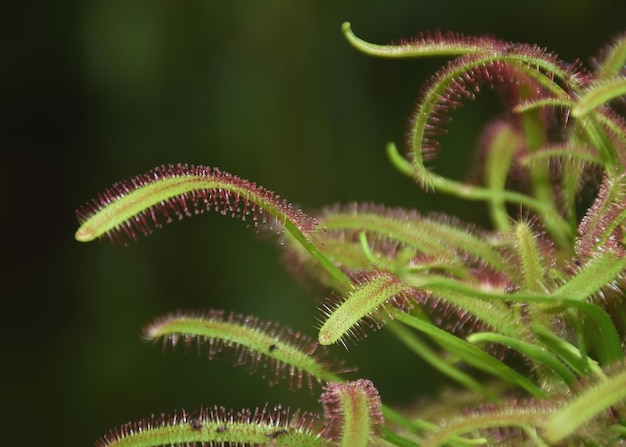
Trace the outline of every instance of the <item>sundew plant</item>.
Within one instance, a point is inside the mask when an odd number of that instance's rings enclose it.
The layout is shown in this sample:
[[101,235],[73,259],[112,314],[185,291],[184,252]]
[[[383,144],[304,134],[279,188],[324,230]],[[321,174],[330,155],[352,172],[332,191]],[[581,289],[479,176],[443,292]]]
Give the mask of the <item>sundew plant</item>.
[[[144,328],[143,338],[169,345],[192,345],[212,359],[223,356],[264,376],[271,385],[284,380],[296,391],[305,389],[319,396],[318,412],[304,412],[285,405],[272,408],[260,401],[258,408],[234,409],[212,406],[130,422],[105,434],[96,444],[100,447],[192,446],[471,446],[490,445],[537,446],[626,445],[626,318],[624,292],[626,285],[626,102],[626,34],[616,37],[588,64],[563,62],[542,47],[437,31],[383,46],[358,39],[347,22],[342,29],[349,43],[366,54],[386,58],[444,57],[449,61],[426,83],[409,120],[404,152],[391,142],[386,149],[390,162],[420,189],[485,204],[490,225],[482,229],[450,215],[428,214],[369,202],[335,205],[308,214],[259,185],[213,167],[182,164],[158,167],[129,180],[116,183],[76,211],[80,224],[75,239],[85,242],[104,237],[123,245],[176,220],[211,210],[244,221],[255,230],[279,233],[293,274],[317,281],[328,292],[310,318],[318,327],[317,340],[282,325],[226,310],[208,309],[204,312],[179,312],[159,317]],[[366,343],[365,335],[382,327],[456,386],[454,393],[474,396],[464,407],[446,393],[433,402],[439,411],[429,413],[425,404],[410,411],[389,407],[373,382],[366,377],[348,381],[342,361],[328,357],[326,345]],[[443,150],[438,144],[454,110],[484,89],[491,89],[502,101],[502,114],[484,126],[476,151],[474,171],[468,181],[446,178],[429,167],[429,161]]]

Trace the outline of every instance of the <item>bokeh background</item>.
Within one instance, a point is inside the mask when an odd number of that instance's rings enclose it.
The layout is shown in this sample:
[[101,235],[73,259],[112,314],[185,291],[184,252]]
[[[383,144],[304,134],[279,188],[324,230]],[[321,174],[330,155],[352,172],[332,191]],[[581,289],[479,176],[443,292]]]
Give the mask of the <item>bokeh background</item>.
[[[0,160],[2,164],[2,291],[0,370],[2,444],[88,446],[112,427],[156,413],[216,404],[238,409],[276,403],[318,411],[317,390],[292,393],[284,383],[270,390],[259,376],[225,362],[209,362],[196,354],[168,353],[139,341],[140,328],[156,316],[177,309],[222,308],[277,321],[314,336],[319,298],[284,272],[280,245],[245,228],[245,224],[213,214],[184,221],[124,249],[104,243],[80,244],[72,238],[77,226],[73,210],[111,184],[164,163],[184,162],[216,166],[259,183],[309,211],[335,202],[366,201],[456,213],[465,219],[482,222],[481,207],[424,194],[388,164],[383,149],[388,141],[402,142],[407,117],[424,81],[445,62],[441,60],[400,61],[372,59],[350,48],[340,33],[341,22],[350,20],[357,35],[379,44],[435,28],[534,43],[551,49],[567,61],[587,59],[615,33],[626,30],[626,4],[623,0],[487,1],[444,0],[402,1],[188,1],[184,2],[107,0],[0,2]],[[349,350],[334,346],[330,354],[360,368],[356,375],[373,379],[387,403],[403,407],[436,392],[438,381],[431,371],[380,330]],[[463,177],[482,122],[496,111],[488,94],[455,113],[436,168]]]

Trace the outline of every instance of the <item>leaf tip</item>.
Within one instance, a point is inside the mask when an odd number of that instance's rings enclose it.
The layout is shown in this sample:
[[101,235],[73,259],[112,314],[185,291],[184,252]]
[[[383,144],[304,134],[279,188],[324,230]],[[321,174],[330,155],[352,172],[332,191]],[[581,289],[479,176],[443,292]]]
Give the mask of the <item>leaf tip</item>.
[[76,231],[74,236],[76,241],[81,242],[88,242],[93,240],[96,238],[96,234],[93,228],[82,226]]
[[341,441],[341,445],[362,446],[370,445],[369,441],[378,434],[379,429],[384,423],[381,400],[378,391],[371,381],[362,379],[345,383],[331,382],[325,387],[325,391],[320,400],[324,408],[324,416],[327,423],[325,433],[330,439]]

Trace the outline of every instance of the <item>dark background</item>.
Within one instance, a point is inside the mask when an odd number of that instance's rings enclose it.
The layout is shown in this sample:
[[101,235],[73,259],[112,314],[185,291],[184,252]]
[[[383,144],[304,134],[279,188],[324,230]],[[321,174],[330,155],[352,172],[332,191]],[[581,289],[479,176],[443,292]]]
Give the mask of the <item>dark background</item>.
[[[278,402],[319,412],[317,392],[291,393],[284,383],[270,390],[261,378],[223,362],[211,362],[192,354],[168,354],[139,340],[142,325],[170,310],[220,308],[257,315],[315,336],[317,297],[283,272],[279,245],[246,229],[245,224],[213,214],[178,223],[125,249],[104,243],[79,244],[72,238],[77,226],[73,210],[109,185],[164,163],[184,162],[216,166],[259,183],[309,211],[334,202],[372,201],[427,210],[446,210],[481,223],[481,208],[423,194],[407,179],[396,173],[386,160],[383,148],[388,141],[402,142],[407,116],[425,79],[445,62],[441,60],[384,60],[367,57],[348,46],[340,31],[341,22],[350,20],[356,34],[377,44],[436,28],[535,43],[557,52],[564,60],[587,59],[616,32],[626,30],[626,2],[616,0],[506,1],[188,1],[184,2],[108,0],[60,2],[0,2],[0,149],[3,199],[2,224],[3,248],[0,370],[2,438],[5,445],[90,445],[110,428],[155,413],[218,404],[237,409]],[[395,343],[385,331],[378,331],[346,353],[341,347],[332,347],[332,356],[343,357],[376,383],[387,403],[401,407],[435,391],[433,372]],[[494,107],[487,96],[456,112],[437,168],[462,177],[481,124]]]

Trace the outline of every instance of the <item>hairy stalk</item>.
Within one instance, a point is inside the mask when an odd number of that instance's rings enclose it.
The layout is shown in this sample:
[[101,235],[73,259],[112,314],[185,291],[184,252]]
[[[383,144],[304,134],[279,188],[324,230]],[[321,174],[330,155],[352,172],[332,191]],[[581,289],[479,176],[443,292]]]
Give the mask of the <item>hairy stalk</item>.
[[349,279],[330,262],[310,240],[317,229],[317,222],[271,192],[250,182],[225,172],[207,167],[181,164],[156,168],[148,173],[134,178],[130,181],[117,183],[77,211],[77,215],[81,224],[75,235],[77,241],[86,242],[107,235],[113,240],[119,240],[125,243],[128,238],[136,240],[138,233],[149,234],[155,226],[159,228],[165,223],[204,212],[212,208],[224,215],[228,214],[243,219],[252,218],[255,227],[268,225],[273,229],[281,225],[348,291],[351,287]]
[[365,232],[369,239],[380,240],[381,244],[407,246],[420,253],[433,256],[454,253],[466,253],[482,260],[497,271],[509,272],[510,269],[502,255],[485,241],[484,235],[478,230],[449,217],[437,216],[422,216],[413,210],[395,209],[388,209],[383,206],[372,204],[353,204],[340,209],[330,209],[318,218],[320,223],[330,233],[336,232],[348,237],[350,231]]
[[549,411],[545,409],[523,408],[521,409],[506,409],[498,411],[490,411],[464,418],[451,422],[423,442],[422,447],[435,447],[443,445],[454,436],[499,427],[518,427],[523,428],[537,426]]
[[616,374],[601,382],[585,390],[553,414],[545,423],[545,437],[548,442],[556,444],[580,429],[583,425],[602,412],[609,412],[611,407],[623,401],[626,397],[626,370],[620,369]]
[[379,324],[384,318],[384,314],[390,314],[385,303],[391,303],[403,307],[408,299],[403,296],[410,288],[389,272],[381,271],[374,273],[370,278],[365,278],[363,284],[350,293],[340,305],[325,304],[323,310],[327,317],[319,331],[319,341],[323,346],[341,341],[345,346],[345,337],[358,338],[357,328],[361,319],[373,316]]
[[571,111],[572,117],[579,118],[590,113],[595,109],[600,106],[607,103],[612,100],[621,96],[626,95],[626,79],[618,77],[611,79],[602,81],[594,85],[587,89],[582,97],[575,104]]
[[523,290],[529,293],[537,293],[535,294],[545,293],[547,289],[544,284],[544,272],[547,271],[546,264],[543,260],[536,242],[536,237],[527,224],[521,222],[516,225],[515,232],[519,255],[520,255],[523,279]]
[[626,34],[622,34],[614,39],[605,50],[602,59],[598,64],[597,71],[600,76],[610,77],[618,75],[626,63]]
[[320,399],[324,407],[325,420],[327,420],[326,435],[337,442],[338,447],[367,447],[370,443],[379,433],[379,428],[384,422],[379,394],[371,381],[360,379],[356,381],[341,383],[329,383]]
[[205,314],[180,314],[168,315],[158,319],[145,328],[144,337],[149,341],[155,341],[159,339],[176,346],[180,340],[187,344],[195,340],[200,350],[203,345],[207,347],[210,360],[223,350],[228,349],[233,350],[238,364],[248,364],[254,372],[260,365],[266,370],[271,386],[288,375],[297,388],[301,388],[304,374],[308,377],[309,388],[312,388],[312,379],[319,382],[337,381],[339,378],[322,358],[326,352],[301,334],[287,329],[280,329],[277,325],[261,321],[254,317],[230,314],[225,316],[223,312],[215,311]]
[[152,417],[136,423],[130,423],[117,430],[112,431],[97,443],[97,447],[155,447],[164,445],[182,447],[198,443],[207,446],[230,445],[270,445],[274,447],[330,447],[331,443],[314,430],[314,425],[317,418],[315,415],[292,413],[279,407],[271,411],[266,407],[252,411],[246,409],[236,413],[221,407],[215,407],[200,410],[198,414],[188,414],[184,412],[170,416]]

